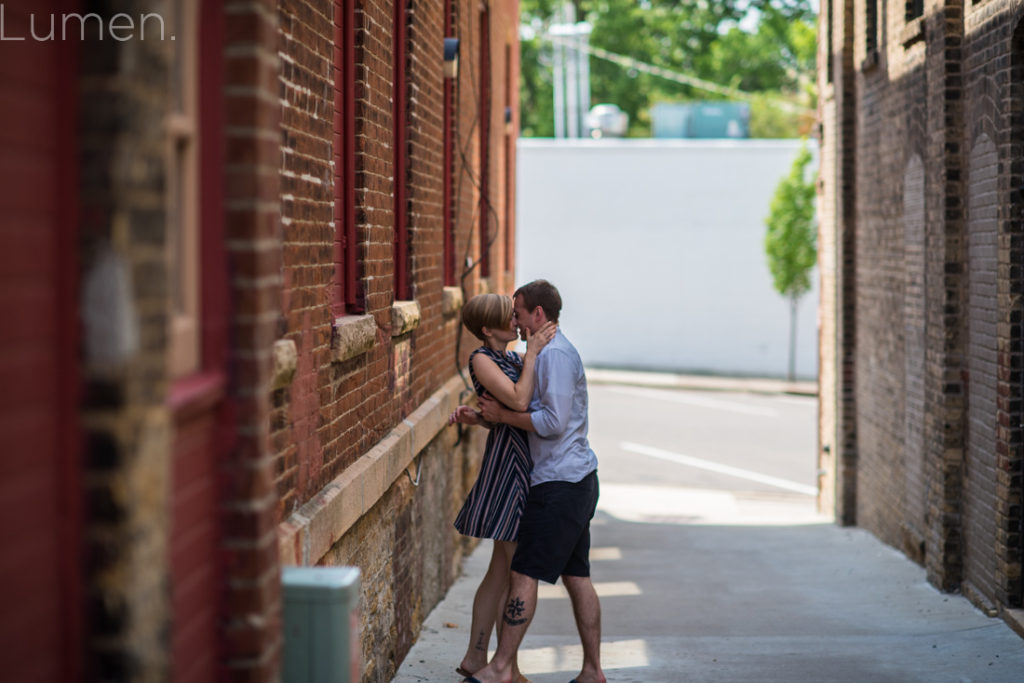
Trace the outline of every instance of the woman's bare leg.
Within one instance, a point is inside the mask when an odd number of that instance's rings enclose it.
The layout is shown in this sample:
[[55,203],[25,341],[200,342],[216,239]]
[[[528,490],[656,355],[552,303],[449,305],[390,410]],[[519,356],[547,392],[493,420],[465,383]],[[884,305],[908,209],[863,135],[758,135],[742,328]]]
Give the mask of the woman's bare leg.
[[508,589],[508,569],[515,546],[514,542],[499,541],[495,540],[492,547],[492,553],[489,566],[475,594],[473,605],[470,639],[466,653],[460,664],[461,668],[472,673],[482,669],[486,664],[491,633],[503,606]]

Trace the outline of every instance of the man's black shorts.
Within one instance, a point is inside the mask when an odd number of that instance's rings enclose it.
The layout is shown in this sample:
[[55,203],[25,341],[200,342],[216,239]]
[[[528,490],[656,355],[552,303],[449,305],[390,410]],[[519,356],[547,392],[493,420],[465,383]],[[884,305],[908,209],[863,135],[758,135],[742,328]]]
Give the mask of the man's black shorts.
[[589,576],[590,521],[595,514],[599,491],[596,469],[577,483],[559,481],[547,482],[531,487],[520,523],[518,543],[511,566],[512,570],[539,580],[555,583],[560,575]]

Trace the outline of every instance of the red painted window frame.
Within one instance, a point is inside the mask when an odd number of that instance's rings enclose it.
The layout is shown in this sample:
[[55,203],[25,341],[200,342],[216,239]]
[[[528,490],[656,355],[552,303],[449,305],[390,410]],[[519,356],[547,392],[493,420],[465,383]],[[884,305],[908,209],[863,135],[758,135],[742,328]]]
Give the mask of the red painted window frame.
[[513,115],[512,84],[513,73],[512,66],[512,46],[506,42],[505,49],[505,79],[504,88],[505,102],[504,115],[505,119],[504,136],[504,165],[505,169],[504,186],[504,269],[507,274],[512,271],[514,261],[513,256],[514,243],[513,236],[514,167],[513,158],[515,147],[513,143],[514,127]]
[[406,0],[395,0],[393,28],[393,121],[393,164],[394,202],[393,206],[394,224],[393,238],[394,242],[394,295],[396,300],[411,300],[411,293],[409,271],[409,240],[407,194],[407,137],[408,121],[407,98],[407,59],[408,55],[407,32],[408,14]]
[[201,180],[199,184],[199,265],[202,305],[200,311],[200,354],[199,371],[172,382],[169,393],[169,403],[173,410],[185,410],[190,403],[205,402],[209,398],[195,394],[198,387],[206,387],[205,392],[219,393],[226,379],[227,352],[230,314],[224,240],[224,184],[222,175],[225,155],[223,133],[225,117],[223,102],[224,74],[223,47],[224,19],[218,5],[199,1],[199,101],[198,122],[200,130],[199,164]]
[[228,357],[230,303],[228,273],[225,265],[227,258],[225,245],[224,182],[225,153],[224,56],[225,17],[222,7],[215,3],[200,2],[200,62],[199,97],[202,104],[199,111],[199,120],[201,144],[199,162],[201,177],[199,196],[200,226],[200,268],[202,285],[201,338],[201,366],[205,374],[213,374],[225,382]]
[[[454,183],[454,133],[455,87],[452,78],[444,77],[443,82],[443,217],[443,281],[445,286],[456,286],[455,274],[456,270],[455,248],[453,187]],[[451,0],[444,0],[444,35],[450,38],[455,36],[454,16]]]
[[[229,299],[224,206],[225,128],[224,83],[224,10],[218,3],[198,2],[198,123],[200,143],[197,162],[199,170],[198,205],[199,219],[198,267],[201,304],[199,312],[199,366],[197,371],[173,380],[169,389],[168,406],[176,425],[203,413],[212,413],[216,424],[209,446],[212,458],[217,459],[234,448],[233,405],[227,394],[227,370],[231,312]],[[207,570],[213,573],[212,582],[220,586],[225,574],[224,554],[203,558]],[[220,641],[207,644],[211,651],[203,654],[218,666],[222,665],[225,642]],[[223,619],[226,607],[222,596],[215,608],[218,621]],[[215,537],[223,539],[222,519],[213,520]],[[172,532],[171,563],[174,559],[174,537]],[[176,645],[175,634],[170,643],[172,651]],[[201,673],[211,675],[210,669],[203,669]],[[182,674],[177,670],[174,674],[176,679]]]
[[333,57],[334,79],[333,144],[332,153],[335,166],[334,203],[335,238],[333,247],[334,259],[334,275],[332,311],[335,316],[363,312],[358,284],[358,261],[356,237],[355,212],[355,6],[354,0],[334,0],[334,40]]
[[480,170],[479,236],[480,244],[480,276],[485,278],[490,276],[490,243],[489,226],[492,207],[489,199],[490,189],[490,160],[491,102],[491,58],[489,9],[484,5],[479,11],[479,42],[480,96],[479,111],[480,123],[479,148]]

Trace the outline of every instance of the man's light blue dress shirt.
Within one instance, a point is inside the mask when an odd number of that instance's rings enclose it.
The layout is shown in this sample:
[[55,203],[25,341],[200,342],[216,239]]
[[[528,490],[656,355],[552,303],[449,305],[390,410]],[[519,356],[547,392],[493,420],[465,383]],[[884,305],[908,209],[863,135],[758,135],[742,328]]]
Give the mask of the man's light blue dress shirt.
[[587,385],[582,362],[576,349],[559,330],[549,344],[539,353],[535,366],[536,375],[534,392],[528,409],[535,432],[529,432],[529,446],[534,465],[531,477],[531,485],[552,481],[578,482],[597,468],[597,459],[588,442],[588,400]]

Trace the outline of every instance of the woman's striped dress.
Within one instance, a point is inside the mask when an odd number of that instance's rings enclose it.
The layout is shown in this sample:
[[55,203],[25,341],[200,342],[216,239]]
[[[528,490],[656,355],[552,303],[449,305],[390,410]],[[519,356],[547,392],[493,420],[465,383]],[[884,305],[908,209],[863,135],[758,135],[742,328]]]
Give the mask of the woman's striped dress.
[[[465,535],[507,541],[516,540],[520,520],[528,490],[532,466],[526,434],[520,429],[499,423],[490,430],[479,475],[455,521],[456,530]],[[492,359],[513,382],[518,381],[522,368],[522,361],[514,351],[502,354],[487,347],[480,347],[470,355],[470,373],[478,397],[486,392],[472,371],[472,356],[482,352]]]

